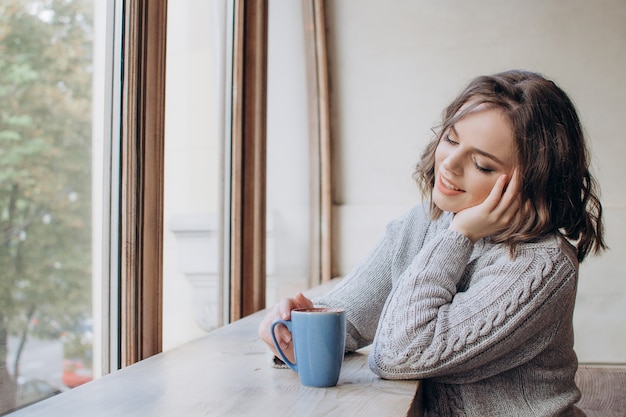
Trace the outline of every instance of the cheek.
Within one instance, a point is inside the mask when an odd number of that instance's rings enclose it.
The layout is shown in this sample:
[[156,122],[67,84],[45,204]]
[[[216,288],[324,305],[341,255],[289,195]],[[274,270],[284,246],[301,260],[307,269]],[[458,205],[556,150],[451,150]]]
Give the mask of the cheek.
[[436,172],[442,161],[446,158],[447,154],[443,148],[441,144],[439,144],[436,149],[435,152],[435,172]]
[[476,178],[476,185],[475,192],[473,193],[475,198],[481,202],[485,200],[491,191],[496,182],[497,178],[493,180],[491,177],[487,178],[483,177],[484,178]]

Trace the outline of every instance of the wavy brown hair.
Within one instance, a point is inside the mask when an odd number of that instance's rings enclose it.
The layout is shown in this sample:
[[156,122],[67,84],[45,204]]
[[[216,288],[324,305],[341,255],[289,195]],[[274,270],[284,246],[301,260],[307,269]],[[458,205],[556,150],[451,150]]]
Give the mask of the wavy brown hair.
[[513,252],[517,244],[536,240],[548,234],[559,232],[577,247],[579,261],[583,260],[591,250],[596,253],[606,248],[603,236],[602,208],[598,195],[596,182],[589,170],[589,155],[580,121],[574,106],[567,94],[552,81],[536,73],[519,70],[513,70],[492,75],[476,77],[444,111],[442,123],[437,130],[435,138],[427,147],[416,167],[414,176],[424,196],[430,199],[433,218],[438,218],[442,211],[432,203],[432,194],[435,176],[435,150],[444,133],[476,106],[484,104],[501,110],[512,126],[519,164],[521,209],[511,226],[490,237],[493,242],[508,244]]

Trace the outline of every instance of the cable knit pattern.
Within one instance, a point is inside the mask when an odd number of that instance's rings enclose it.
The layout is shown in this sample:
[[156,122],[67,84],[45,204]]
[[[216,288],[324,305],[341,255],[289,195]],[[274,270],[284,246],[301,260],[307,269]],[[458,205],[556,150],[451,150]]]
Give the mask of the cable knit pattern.
[[458,352],[465,346],[476,342],[482,336],[488,335],[495,327],[502,326],[507,318],[519,310],[520,305],[528,301],[533,291],[539,289],[544,275],[535,275],[529,280],[525,282],[523,287],[518,288],[512,293],[508,299],[502,301],[498,308],[490,311],[485,318],[477,321],[472,327],[461,328],[459,333],[455,333],[451,335],[449,340],[445,341],[446,345],[439,348],[440,355],[433,354],[425,360],[425,364],[432,364],[435,362],[446,358],[454,352]]
[[354,350],[372,343],[369,366],[379,376],[390,379],[421,379],[427,388],[427,415],[448,416],[574,416],[583,415],[573,405],[580,395],[574,381],[577,362],[573,347],[572,317],[576,292],[578,266],[574,248],[559,236],[550,236],[541,241],[520,245],[512,258],[507,247],[482,240],[474,244],[464,236],[448,229],[452,216],[448,213],[436,221],[430,221],[427,204],[415,208],[401,218],[389,224],[386,233],[367,258],[329,294],[316,300],[317,304],[346,308],[348,323],[347,347]]

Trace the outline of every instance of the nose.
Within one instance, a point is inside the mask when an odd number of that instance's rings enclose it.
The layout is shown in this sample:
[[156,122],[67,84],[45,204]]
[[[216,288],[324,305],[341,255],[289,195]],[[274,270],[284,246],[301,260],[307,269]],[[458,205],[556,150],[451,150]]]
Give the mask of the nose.
[[461,157],[460,153],[455,150],[451,152],[446,156],[442,162],[444,169],[456,175],[462,174],[463,168],[461,161]]

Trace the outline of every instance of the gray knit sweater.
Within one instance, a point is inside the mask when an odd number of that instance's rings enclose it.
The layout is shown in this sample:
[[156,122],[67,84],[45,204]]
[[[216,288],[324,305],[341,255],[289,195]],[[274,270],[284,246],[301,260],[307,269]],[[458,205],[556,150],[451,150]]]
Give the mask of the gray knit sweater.
[[463,235],[448,229],[453,215],[446,213],[437,221],[430,220],[428,205],[421,205],[388,225],[386,233],[369,255],[329,294],[314,300],[316,304],[346,308],[348,324],[347,350],[355,350],[371,344],[369,363],[373,372],[385,379],[421,379],[423,385],[427,416],[524,416],[584,416],[574,405],[581,395],[574,382],[577,360],[573,347],[572,319],[577,285],[578,265],[575,249],[559,235],[551,236],[538,242],[522,244],[517,249],[515,257],[511,257],[508,247],[480,240],[474,244]]

